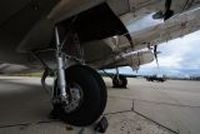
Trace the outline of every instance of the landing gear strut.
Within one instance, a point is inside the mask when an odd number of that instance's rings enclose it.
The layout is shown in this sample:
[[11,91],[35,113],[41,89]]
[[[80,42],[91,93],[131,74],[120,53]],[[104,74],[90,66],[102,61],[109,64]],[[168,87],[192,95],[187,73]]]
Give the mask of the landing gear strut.
[[58,78],[57,82],[60,92],[61,101],[68,103],[66,100],[67,100],[67,95],[66,91],[67,87],[66,83],[65,74],[64,58],[64,54],[63,56],[61,48],[62,47],[60,42],[59,35],[57,27],[55,27],[56,44],[56,56],[57,60],[56,58],[57,62],[57,80]]
[[57,70],[55,82],[53,90],[53,100],[52,98],[53,108],[52,115],[56,118],[63,120],[72,125],[79,126],[86,126],[90,125],[96,121],[100,118],[105,108],[107,100],[107,92],[105,84],[103,80],[99,74],[94,70],[86,66],[79,64],[72,65],[66,68],[65,57],[62,51],[62,47],[60,44],[58,30],[56,27],[55,32],[57,47],[56,51],[57,65]]

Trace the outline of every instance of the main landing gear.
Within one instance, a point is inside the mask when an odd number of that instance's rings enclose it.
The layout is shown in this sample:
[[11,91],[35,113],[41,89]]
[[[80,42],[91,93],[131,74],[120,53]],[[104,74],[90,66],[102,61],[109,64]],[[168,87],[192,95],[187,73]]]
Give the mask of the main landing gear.
[[56,27],[55,32],[57,44],[56,53],[57,63],[57,67],[55,75],[55,82],[52,93],[52,98],[53,110],[51,114],[54,118],[58,118],[66,122],[71,125],[78,126],[88,126],[92,124],[97,121],[101,117],[106,105],[107,99],[107,92],[105,84],[101,77],[96,71],[89,67],[84,65],[79,64],[75,64],[68,67],[66,67],[66,57],[62,51],[62,46],[59,40],[58,30]]
[[54,109],[53,110],[53,114],[58,117],[70,124],[72,125],[79,126],[86,126],[90,125],[96,121],[102,114],[106,105],[107,95],[106,88],[101,76],[92,69],[86,66],[80,65],[75,65],[70,67],[65,70],[67,88],[66,89],[66,95],[67,93],[66,100],[64,100],[60,99],[61,93],[60,87],[58,85],[58,80],[55,81],[54,92],[54,100],[56,100],[53,104]]
[[127,82],[128,82],[126,77],[122,75],[115,75],[112,80],[113,86],[115,88],[127,88]]
[[117,72],[112,79],[113,87],[116,88],[127,88],[127,84],[128,84],[127,78],[123,75],[120,75],[119,72],[118,68],[116,68],[116,72]]

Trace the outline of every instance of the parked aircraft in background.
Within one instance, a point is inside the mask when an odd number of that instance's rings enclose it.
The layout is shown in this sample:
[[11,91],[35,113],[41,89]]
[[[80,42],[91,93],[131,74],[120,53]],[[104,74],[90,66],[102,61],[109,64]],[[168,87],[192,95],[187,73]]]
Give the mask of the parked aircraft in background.
[[[46,88],[45,80],[48,75],[52,75],[56,78],[52,94],[53,113],[69,123],[73,125],[82,126],[86,126],[96,121],[102,114],[106,105],[107,97],[106,87],[100,75],[93,69],[98,69],[117,68],[123,66],[130,66],[135,70],[139,69],[140,65],[146,64],[151,62],[157,58],[157,45],[162,42],[186,35],[199,29],[200,25],[199,21],[200,15],[200,0],[105,0],[29,0],[0,0],[0,41],[1,45],[0,54],[0,63],[16,64],[26,66],[30,71],[35,70],[45,70],[42,80],[42,85]],[[131,27],[132,25],[150,14],[153,20],[162,20],[161,23],[137,30]],[[125,77],[116,74],[113,80],[116,87],[121,87],[126,86],[127,82]]]

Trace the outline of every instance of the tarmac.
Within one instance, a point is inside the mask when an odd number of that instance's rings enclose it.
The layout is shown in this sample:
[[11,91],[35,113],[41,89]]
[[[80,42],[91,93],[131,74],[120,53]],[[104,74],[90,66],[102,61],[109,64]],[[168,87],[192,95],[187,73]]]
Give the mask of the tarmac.
[[[148,82],[144,79],[137,78],[128,78],[128,89],[116,89],[112,88],[112,81],[108,78],[104,78],[106,84],[108,89],[108,103],[104,115],[107,117],[109,124],[106,134],[178,134],[176,133],[185,134],[199,134],[200,130],[200,82],[196,81],[181,81],[169,80],[163,83],[153,82]],[[47,118],[52,108],[49,98],[49,96],[41,86],[39,78],[19,77],[6,77],[0,76],[0,134],[74,134],[98,134],[94,130],[94,125],[84,128],[71,127],[67,124],[58,120],[54,120]],[[49,80],[50,85],[52,80]]]

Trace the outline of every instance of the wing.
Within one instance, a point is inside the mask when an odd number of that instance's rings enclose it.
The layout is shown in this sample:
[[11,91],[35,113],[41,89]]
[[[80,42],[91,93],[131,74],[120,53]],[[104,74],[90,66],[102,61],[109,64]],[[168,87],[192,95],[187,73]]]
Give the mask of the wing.
[[[61,29],[61,40],[64,41],[67,33],[74,31],[76,33],[79,39],[79,46],[74,45],[74,43],[71,39],[71,45],[67,44],[65,52],[76,57],[81,54],[73,54],[73,49],[77,49],[78,52],[80,48],[83,48],[85,52],[83,58],[88,64],[92,64],[99,68],[109,66],[109,62],[97,64],[100,59],[107,59],[111,58],[112,60],[107,60],[113,62],[111,57],[115,57],[118,60],[122,60],[123,64],[115,64],[120,66],[126,64],[122,59],[118,58],[125,53],[129,53],[128,49],[136,50],[144,46],[149,43],[156,44],[157,40],[163,41],[175,36],[169,36],[165,33],[170,33],[176,29],[170,25],[178,25],[180,21],[183,27],[193,26],[194,25],[189,23],[192,22],[196,24],[193,18],[188,16],[187,23],[179,19],[177,20],[172,18],[178,18],[174,15],[199,7],[199,0],[184,0],[180,1],[162,0],[83,0],[76,1],[72,0],[63,0],[59,1],[55,0],[50,1],[48,0],[32,0],[34,1],[20,0],[13,1],[11,0],[1,0],[0,6],[0,41],[1,45],[0,54],[0,61],[10,63],[41,67],[41,64],[35,56],[36,54],[49,64],[55,65],[55,55],[54,51],[55,47],[54,29],[55,25],[59,25]],[[129,29],[129,25],[136,22],[147,15],[151,15],[151,18],[157,19],[161,18],[167,20],[165,24],[161,24],[155,27],[148,28],[135,32],[131,32]],[[141,55],[148,53],[146,57],[150,57],[151,53],[142,51]],[[174,34],[178,37],[181,32]],[[198,26],[188,29],[197,29]],[[149,62],[153,59],[151,58],[150,59],[145,62]],[[136,62],[142,63],[142,59]],[[159,32],[152,32],[156,29]],[[196,15],[199,13],[192,12]],[[115,59],[113,63],[117,63]]]
[[[200,22],[198,18],[200,17],[200,8],[196,9],[194,9],[181,14],[179,14],[173,17],[165,22],[155,26],[148,29],[143,30],[134,34],[133,32],[132,36],[134,41],[135,39],[136,44],[140,45],[145,43],[153,45],[157,45],[163,42],[165,42],[176,38],[183,37],[183,36],[196,31],[200,29]],[[146,32],[145,37],[141,35],[144,35]]]
[[[133,21],[132,27],[130,23],[128,23],[127,28],[132,39],[134,46],[131,46],[130,41],[125,37],[127,36],[116,36],[108,38],[103,41],[104,42],[109,46],[112,52],[110,54],[112,55],[106,56],[110,58],[105,58],[105,57],[102,59],[108,59],[109,61],[104,60],[100,63],[112,68],[116,66],[124,66],[128,65],[131,66],[136,69],[141,65],[149,63],[153,61],[154,59],[153,52],[152,52],[148,49],[151,46],[157,45],[171,40],[179,37],[183,37],[183,36],[196,31],[200,29],[200,24],[199,20],[200,16],[200,8],[195,8],[174,16],[166,21],[157,21],[153,23],[148,27],[140,28],[142,30],[140,30],[135,26],[139,26],[137,22],[144,23],[148,23],[149,19],[143,19],[135,21]],[[128,15],[121,17],[124,19],[131,18],[129,13]],[[146,49],[145,53],[143,50],[146,48]],[[139,57],[137,56],[140,55]]]

